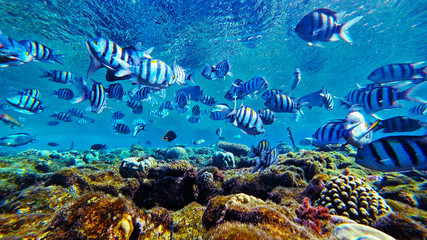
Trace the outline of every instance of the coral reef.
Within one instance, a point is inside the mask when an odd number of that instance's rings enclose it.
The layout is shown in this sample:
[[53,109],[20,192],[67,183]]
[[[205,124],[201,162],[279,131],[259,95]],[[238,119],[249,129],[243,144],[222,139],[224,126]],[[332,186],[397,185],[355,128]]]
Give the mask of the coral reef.
[[236,143],[233,143],[221,141],[217,143],[218,147],[227,152],[231,152],[232,153],[236,156],[238,157],[247,156],[250,151],[250,148],[245,145]]
[[220,169],[224,169],[235,168],[236,166],[233,153],[229,152],[223,152],[217,151],[213,154],[212,159],[212,165],[219,168]]
[[184,160],[188,160],[189,158],[187,153],[185,149],[181,147],[173,147],[167,151],[166,154],[165,158],[168,159]]
[[202,220],[203,213],[205,210],[207,208],[195,202],[193,202],[178,211],[172,213],[173,218],[175,222],[173,228],[173,239],[178,240],[197,239],[201,239],[206,233],[206,229],[203,227]]
[[303,203],[299,208],[295,210],[295,212],[298,218],[304,226],[308,226],[312,228],[321,235],[321,230],[322,220],[327,220],[330,218],[329,211],[327,208],[320,206],[314,207],[310,206],[310,199],[306,197],[305,199],[304,197]]
[[325,184],[325,188],[321,191],[321,196],[317,202],[317,204],[321,205],[329,209],[330,214],[336,214],[348,217],[359,223],[370,225],[374,222],[381,216],[386,214],[391,211],[391,209],[380,195],[371,187],[365,184],[362,180],[351,175],[342,175],[333,178]]

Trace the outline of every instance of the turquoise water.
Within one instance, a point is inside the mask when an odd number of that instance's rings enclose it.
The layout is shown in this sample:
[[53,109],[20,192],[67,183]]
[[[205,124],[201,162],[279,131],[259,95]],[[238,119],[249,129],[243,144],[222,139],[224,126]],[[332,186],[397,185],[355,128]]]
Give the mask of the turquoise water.
[[[40,68],[70,71],[78,76],[85,76],[90,62],[85,41],[98,36],[112,40],[122,46],[129,46],[141,41],[145,48],[154,47],[153,56],[172,66],[175,60],[182,66],[195,73],[195,81],[205,93],[233,107],[233,102],[223,99],[224,95],[237,77],[246,81],[255,76],[260,75],[266,78],[271,88],[289,89],[291,76],[296,67],[301,70],[302,78],[293,95],[299,97],[320,89],[325,86],[332,95],[342,97],[356,87],[355,83],[366,84],[371,83],[366,78],[373,69],[392,63],[418,62],[427,60],[427,1],[232,1],[145,1],[141,0],[125,1],[29,1],[0,1],[0,29],[8,36],[17,40],[27,39],[37,41],[65,55],[64,65],[35,62],[0,69],[0,104],[6,104],[4,98],[10,95],[10,86],[17,89],[38,88],[42,95],[40,99],[48,106],[49,112],[66,110],[72,107],[87,108],[88,101],[73,105],[65,100],[59,100],[50,92],[67,86],[39,78]],[[283,141],[290,144],[286,128],[291,127],[297,142],[306,137],[310,137],[317,128],[331,120],[344,118],[348,110],[338,107],[338,101],[331,112],[323,108],[303,109],[304,114],[297,123],[292,120],[292,113],[278,113],[278,121],[266,128],[266,133],[256,137],[247,135],[230,124],[209,119],[209,115],[203,115],[200,124],[189,123],[186,119],[188,113],[180,115],[174,110],[165,118],[150,118],[155,121],[147,127],[147,131],[135,136],[114,134],[110,121],[112,111],[122,110],[126,115],[124,122],[130,127],[134,118],[146,118],[150,109],[156,109],[160,106],[151,107],[145,102],[143,115],[133,115],[128,107],[123,103],[108,99],[107,108],[101,114],[87,113],[96,123],[82,126],[76,124],[76,120],[51,127],[46,124],[53,119],[45,113],[27,115],[8,110],[0,112],[26,118],[23,129],[12,129],[5,125],[0,125],[1,136],[13,133],[24,132],[37,136],[38,142],[16,148],[0,147],[1,151],[18,151],[30,148],[51,148],[47,142],[58,142],[61,148],[68,149],[73,140],[75,149],[85,149],[96,143],[106,144],[110,147],[126,147],[138,143],[144,146],[147,139],[153,143],[148,147],[161,147],[176,144],[190,144],[191,139],[206,139],[202,146],[210,146],[219,140],[215,133],[218,127],[223,127],[223,136],[229,141],[254,145],[264,137],[274,144]],[[347,11],[344,21],[363,15],[362,20],[349,29],[354,42],[350,44],[342,40],[326,43],[324,48],[310,46],[292,33],[293,27],[308,13],[319,8],[327,8],[336,11]],[[205,64],[215,64],[224,59],[229,60],[233,77],[227,76],[225,80],[207,80],[200,74]],[[245,104],[257,110],[263,108],[264,101],[259,97],[244,100]],[[179,137],[171,143],[163,142],[162,137],[168,129],[175,131]],[[106,85],[105,68],[96,72],[91,78]],[[409,108],[416,104],[405,101],[406,108],[394,110],[390,115],[406,115]],[[174,85],[167,89],[167,100],[172,101],[174,93],[181,87]],[[129,82],[122,81],[126,91],[133,87]],[[198,103],[204,109],[211,109]]]

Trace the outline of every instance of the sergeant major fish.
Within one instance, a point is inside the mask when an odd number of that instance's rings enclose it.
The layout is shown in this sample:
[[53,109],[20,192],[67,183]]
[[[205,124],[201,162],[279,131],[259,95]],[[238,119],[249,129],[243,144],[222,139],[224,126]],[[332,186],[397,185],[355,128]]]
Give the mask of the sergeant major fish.
[[76,87],[81,89],[82,95],[74,100],[73,103],[77,103],[87,99],[89,99],[90,103],[90,107],[87,109],[91,111],[91,112],[100,113],[105,109],[106,105],[106,95],[105,90],[102,85],[102,84],[92,80],[92,84],[91,89],[84,85],[83,78],[81,78],[76,81]]
[[422,79],[427,76],[427,63],[425,62],[412,63],[414,64],[406,63],[399,63],[386,65],[376,69],[368,76],[368,79],[376,83],[385,83],[397,81],[407,80]]
[[56,51],[42,44],[35,41],[26,40],[22,40],[18,42],[25,47],[29,53],[33,56],[33,60],[35,60],[43,62],[47,62],[51,63],[54,61],[58,63],[63,64],[61,59],[66,56],[63,54],[56,54],[55,55]]
[[155,88],[166,88],[174,84],[176,81],[173,77],[173,72],[171,68],[167,64],[160,60],[156,59],[144,59],[140,61],[136,62],[136,65],[132,65],[118,58],[114,58],[121,66],[115,74],[115,76],[120,77],[127,76],[131,76],[130,80],[134,83],[149,86]]
[[40,68],[41,72],[42,70],[42,75],[39,76],[42,78],[47,77],[48,79],[48,80],[59,83],[67,84],[69,85],[74,83],[74,75],[71,73],[66,71],[62,71],[54,70],[48,71],[44,69]]
[[6,101],[11,105],[18,109],[13,109],[16,111],[27,114],[32,114],[37,113],[44,110],[47,106],[43,106],[41,101],[35,98],[24,95],[16,95],[18,96],[14,96],[6,98]]
[[261,154],[261,156],[256,158],[256,165],[252,171],[251,173],[254,173],[258,171],[262,172],[267,168],[277,163],[279,159],[279,155],[277,150],[278,149],[274,148],[273,149],[267,152],[268,151],[263,151]]
[[372,142],[358,150],[355,160],[356,163],[370,169],[385,172],[395,172],[408,171],[414,169],[423,170],[427,170],[427,136],[391,136],[379,139]]
[[233,120],[233,125],[239,128],[246,133],[250,135],[258,135],[264,133],[265,131],[262,120],[254,110],[242,104],[240,108],[238,109],[237,110],[236,105],[234,109],[229,115],[235,115],[234,122]]
[[309,45],[313,45],[321,46],[320,42],[339,41],[339,36],[347,42],[351,43],[352,41],[347,30],[356,23],[361,20],[362,16],[359,16],[343,24],[339,23],[346,12],[335,12],[328,9],[317,9],[306,15],[302,19],[296,26],[294,30],[299,37],[303,40],[309,43]]
[[231,67],[228,61],[229,60],[224,60],[219,63],[215,65],[208,65],[203,69],[202,74],[204,77],[210,80],[222,79],[223,78],[227,75],[228,75],[232,76],[233,75],[229,72]]

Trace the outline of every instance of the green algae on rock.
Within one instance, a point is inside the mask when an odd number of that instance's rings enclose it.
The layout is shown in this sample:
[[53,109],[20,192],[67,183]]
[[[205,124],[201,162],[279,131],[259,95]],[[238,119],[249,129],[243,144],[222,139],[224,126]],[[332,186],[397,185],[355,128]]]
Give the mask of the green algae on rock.
[[206,230],[203,226],[202,221],[203,212],[205,211],[206,207],[199,204],[200,203],[193,202],[181,209],[172,213],[174,221],[173,232],[173,239],[177,240],[198,239],[203,239],[202,237],[206,234]]
[[[213,197],[208,203],[202,219],[204,226],[211,231],[215,231],[215,239],[228,239],[227,237],[235,236],[236,232],[232,232],[228,225],[224,225],[235,221],[248,226],[243,227],[239,224],[238,229],[242,230],[243,239],[251,239],[250,236],[264,236],[271,237],[275,239],[287,239],[291,237],[294,239],[319,239],[309,230],[299,225],[288,219],[282,212],[282,208],[273,203],[267,203],[260,199],[242,193],[233,195]],[[253,232],[253,225],[257,227],[256,232]],[[257,230],[262,228],[262,232]]]

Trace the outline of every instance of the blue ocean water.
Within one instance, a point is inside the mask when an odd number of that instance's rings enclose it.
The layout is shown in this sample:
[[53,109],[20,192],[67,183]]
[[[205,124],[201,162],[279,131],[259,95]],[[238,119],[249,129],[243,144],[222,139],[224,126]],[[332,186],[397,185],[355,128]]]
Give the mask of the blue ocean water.
[[[390,63],[413,63],[427,60],[427,4],[424,0],[410,1],[256,1],[233,0],[229,1],[186,1],[106,0],[40,1],[17,0],[0,2],[0,28],[5,35],[17,40],[29,39],[39,42],[66,55],[64,65],[35,62],[0,69],[0,104],[6,104],[5,98],[10,96],[11,89],[38,88],[41,92],[41,99],[48,107],[48,112],[65,111],[73,107],[84,109],[90,104],[86,101],[74,105],[51,95],[53,91],[66,86],[37,77],[41,74],[39,68],[69,71],[78,76],[85,76],[90,62],[85,41],[95,37],[103,37],[111,40],[122,46],[130,46],[140,41],[145,48],[154,47],[153,56],[172,66],[175,60],[195,75],[194,81],[209,95],[232,106],[233,102],[224,99],[224,95],[236,78],[246,81],[257,75],[265,77],[271,88],[289,89],[291,77],[296,68],[301,69],[302,79],[292,95],[299,97],[320,89],[325,86],[333,96],[343,97],[358,84],[368,84],[367,76],[374,69]],[[48,142],[58,142],[61,148],[68,149],[72,141],[75,149],[86,149],[95,143],[105,144],[109,147],[128,147],[134,143],[149,147],[161,147],[177,144],[190,144],[191,140],[206,139],[202,146],[210,146],[219,140],[215,132],[219,127],[223,127],[223,137],[232,142],[255,144],[265,137],[274,145],[281,141],[291,144],[286,128],[291,127],[297,142],[306,137],[310,137],[317,128],[331,120],[344,118],[349,110],[338,107],[338,101],[330,112],[323,108],[303,109],[304,113],[296,123],[290,113],[278,113],[278,120],[266,128],[266,133],[255,137],[245,134],[231,124],[209,119],[209,115],[203,115],[199,124],[188,123],[186,115],[173,111],[165,118],[149,117],[154,121],[147,126],[147,131],[136,136],[115,134],[110,120],[113,111],[122,110],[126,115],[124,122],[130,126],[135,118],[148,118],[149,109],[157,109],[159,105],[152,107],[145,103],[143,115],[134,115],[125,103],[107,99],[108,108],[99,114],[88,112],[89,117],[95,119],[95,123],[81,126],[76,124],[76,119],[70,123],[62,123],[57,126],[47,126],[48,121],[55,120],[44,112],[28,115],[9,110],[0,110],[15,117],[25,117],[24,128],[11,129],[8,125],[0,125],[1,136],[22,131],[37,136],[38,142],[15,148],[0,147],[1,151],[20,151],[28,148],[49,149]],[[293,33],[293,29],[303,16],[318,8],[327,8],[337,12],[346,11],[344,22],[358,16],[363,16],[362,20],[349,29],[353,44],[342,41],[324,43],[324,48],[308,45]],[[229,60],[233,77],[227,76],[225,80],[208,80],[200,74],[205,64],[215,64],[224,59]],[[244,104],[258,110],[264,107],[264,100],[258,97],[244,99]],[[406,108],[390,110],[384,116],[408,115],[408,109],[416,103],[403,101]],[[179,137],[169,144],[161,139],[168,129],[175,131]],[[94,73],[93,79],[106,85],[105,68]],[[176,84],[167,89],[167,100],[172,101],[174,93],[181,87]],[[127,91],[133,87],[129,81],[121,81]],[[198,103],[203,109],[211,109]],[[146,145],[148,139],[153,145]],[[369,121],[376,120],[368,116]]]

